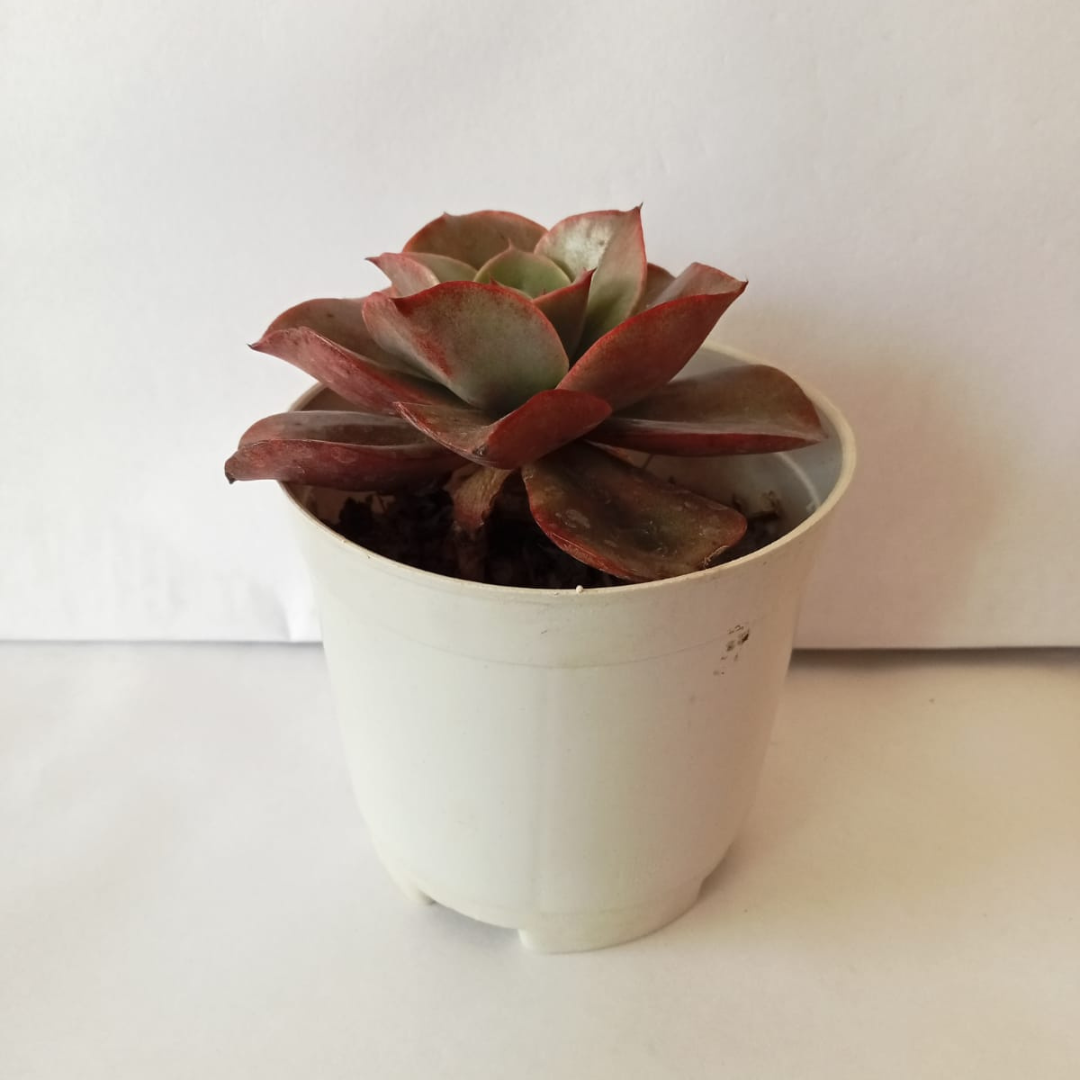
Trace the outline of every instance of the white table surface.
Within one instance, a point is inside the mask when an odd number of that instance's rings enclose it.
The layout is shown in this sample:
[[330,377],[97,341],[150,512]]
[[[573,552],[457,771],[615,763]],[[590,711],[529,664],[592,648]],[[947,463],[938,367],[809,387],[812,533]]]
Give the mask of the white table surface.
[[3,1080],[380,1078],[815,1078],[1076,1078],[1080,1065],[1080,653],[800,655],[792,669],[758,802],[739,842],[690,914],[652,937],[601,953],[546,957],[525,952],[512,932],[487,928],[445,910],[407,905],[378,867],[353,803],[332,718],[321,653],[305,646],[0,645],[0,1076]]

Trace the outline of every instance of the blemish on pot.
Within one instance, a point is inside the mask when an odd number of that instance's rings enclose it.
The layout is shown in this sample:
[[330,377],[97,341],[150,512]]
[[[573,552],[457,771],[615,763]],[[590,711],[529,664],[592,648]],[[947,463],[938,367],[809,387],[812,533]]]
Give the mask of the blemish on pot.
[[738,649],[748,641],[750,637],[750,629],[741,623],[729,629],[730,636],[725,646],[725,656],[733,656],[733,659],[737,661],[739,656]]

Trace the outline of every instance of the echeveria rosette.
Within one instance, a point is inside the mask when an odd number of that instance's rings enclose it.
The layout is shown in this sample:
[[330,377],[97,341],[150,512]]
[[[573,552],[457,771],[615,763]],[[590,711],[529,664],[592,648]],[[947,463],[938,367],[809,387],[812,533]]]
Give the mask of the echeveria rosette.
[[372,258],[392,282],[389,289],[364,299],[312,300],[283,312],[254,347],[296,364],[354,406],[356,411],[308,411],[269,417],[250,428],[225,467],[229,479],[276,479],[355,491],[391,491],[451,474],[456,521],[466,533],[481,530],[508,477],[520,472],[536,524],[561,548],[587,564],[627,581],[655,580],[701,569],[741,539],[747,523],[737,511],[653,477],[627,460],[626,450],[684,457],[797,449],[825,437],[813,405],[788,375],[765,365],[748,365],[672,382],[746,284],[698,262],[677,277],[646,261],[639,209],[576,215],[548,229],[518,215],[491,211],[436,218],[412,237],[402,251]]

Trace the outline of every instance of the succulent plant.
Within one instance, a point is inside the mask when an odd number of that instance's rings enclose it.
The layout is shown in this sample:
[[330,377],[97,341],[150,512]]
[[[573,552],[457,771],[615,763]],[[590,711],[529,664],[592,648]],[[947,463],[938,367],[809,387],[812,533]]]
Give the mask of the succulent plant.
[[371,258],[390,280],[392,287],[360,299],[315,299],[280,314],[253,348],[288,361],[317,379],[355,408],[282,413],[260,420],[247,431],[225,467],[229,480],[274,479],[361,492],[398,491],[451,473],[456,526],[468,535],[481,531],[507,479],[520,472],[535,522],[557,546],[581,562],[626,581],[654,580],[703,569],[742,538],[747,522],[737,510],[659,479],[635,464],[627,450],[683,457],[772,452],[807,446],[825,437],[814,407],[794,381],[773,366],[745,365],[673,381],[747,283],[709,266],[694,262],[677,277],[646,260],[639,209],[573,215],[547,230],[523,216],[493,211],[441,216],[421,228],[400,251]]

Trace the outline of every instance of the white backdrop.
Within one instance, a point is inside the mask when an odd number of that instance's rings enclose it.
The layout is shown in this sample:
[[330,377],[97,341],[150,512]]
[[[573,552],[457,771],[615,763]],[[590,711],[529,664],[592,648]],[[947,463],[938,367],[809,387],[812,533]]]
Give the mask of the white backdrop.
[[1080,203],[1079,8],[1074,0],[905,0],[868,6],[861,0],[508,2],[232,0],[1,0],[0,87],[2,176],[0,637],[288,639],[317,633],[306,585],[269,485],[225,486],[220,465],[249,421],[283,407],[307,381],[283,363],[244,349],[282,307],[315,295],[361,295],[382,281],[362,256],[398,247],[416,226],[444,209],[510,208],[549,224],[578,210],[643,204],[651,258],[675,268],[696,257],[751,280],[747,293],[720,324],[718,336],[817,384],[846,409],[861,439],[862,471],[832,534],[806,606],[800,640],[805,646],[1080,644],[1077,560],[1080,547]]

